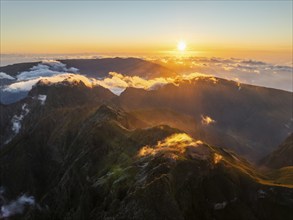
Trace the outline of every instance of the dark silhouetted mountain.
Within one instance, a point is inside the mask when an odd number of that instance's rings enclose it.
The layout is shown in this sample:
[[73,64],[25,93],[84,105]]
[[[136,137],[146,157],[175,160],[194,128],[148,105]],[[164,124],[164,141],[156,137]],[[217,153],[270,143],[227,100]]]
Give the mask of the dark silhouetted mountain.
[[[98,78],[108,76],[109,72],[116,72],[120,73],[124,75],[135,76],[139,76],[145,78],[149,78],[169,76],[174,76],[175,73],[169,69],[158,64],[153,63],[142,59],[134,58],[103,58],[99,59],[74,59],[58,60],[67,65],[68,68],[73,67],[79,69],[79,73],[85,75],[92,77]],[[0,71],[14,77],[18,74],[24,71],[29,71],[32,67],[37,65],[42,62],[33,62],[29,63],[22,63],[16,64],[0,67]]]
[[75,59],[59,60],[63,63],[70,67],[74,67],[79,69],[81,73],[85,74],[92,77],[103,77],[108,76],[108,72],[116,72],[120,73],[124,75],[133,76],[139,76],[144,78],[165,77],[174,75],[174,72],[169,69],[158,64],[152,63],[152,62],[136,58],[115,58],[90,59]]
[[[150,120],[157,117],[155,111],[160,115],[162,111],[169,111],[194,118],[194,129],[190,130],[191,126],[188,125],[189,132],[197,138],[218,146],[229,147],[241,155],[251,159],[256,160],[273,151],[278,144],[293,130],[292,115],[292,93],[279,90],[242,84],[239,87],[235,82],[222,79],[218,79],[217,83],[213,80],[206,78],[201,78],[196,80],[179,82],[179,85],[167,85],[157,90],[147,91],[142,89],[128,88],[114,101],[119,105],[129,111],[152,110],[153,114],[149,115]],[[142,118],[147,121],[148,114],[140,114]],[[210,117],[212,123],[208,124],[203,120]],[[187,131],[185,126],[181,124],[179,128]]]

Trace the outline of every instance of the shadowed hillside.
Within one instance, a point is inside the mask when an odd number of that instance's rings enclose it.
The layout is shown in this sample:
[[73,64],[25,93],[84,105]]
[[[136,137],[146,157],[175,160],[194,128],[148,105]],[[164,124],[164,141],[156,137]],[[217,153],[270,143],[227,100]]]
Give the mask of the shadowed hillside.
[[261,165],[263,165],[272,168],[280,168],[289,166],[293,166],[293,133],[287,137],[278,148],[263,159],[262,158]]
[[[273,193],[268,189],[273,187],[258,183],[259,175],[253,171],[250,165],[225,151],[191,139],[178,130],[163,126],[148,129],[131,131],[127,127],[128,122],[123,113],[108,107],[103,106],[87,113],[86,108],[63,111],[53,111],[54,118],[50,117],[41,118],[37,126],[29,129],[29,133],[25,132],[1,151],[1,167],[6,167],[2,175],[1,185],[7,186],[7,192],[12,199],[22,192],[35,195],[37,201],[41,207],[47,207],[44,211],[31,208],[26,214],[26,219],[62,219],[66,217],[72,218],[103,219],[108,217],[134,219],[159,219],[163,218],[176,219],[182,219],[198,217],[202,219],[223,219],[232,218],[245,219],[249,218],[268,219],[273,216],[275,220],[290,217],[289,198],[291,190],[275,188]],[[85,117],[76,119],[77,112]],[[281,194],[283,199],[274,200]],[[14,166],[8,165],[13,161]]]
[[[9,209],[8,203],[23,194],[34,200],[25,207],[23,215],[15,214],[14,219],[105,219],[109,218],[120,219],[234,219],[291,219],[292,191],[290,183],[277,184],[267,176],[260,174],[245,160],[233,153],[192,138],[181,130],[164,125],[148,127],[149,121],[140,120],[139,113],[133,114],[113,106],[102,104],[111,100],[108,90],[100,88],[90,89],[81,84],[72,85],[60,84],[49,86],[39,84],[22,103],[14,106],[24,116],[18,122],[22,126],[10,142],[1,147],[0,154],[1,177],[0,184],[3,188],[1,196],[6,199],[0,201],[3,210]],[[46,94],[46,100],[34,98]],[[187,116],[179,116],[179,119],[189,120]],[[54,98],[58,92],[58,99]]]
[[[292,93],[278,90],[242,84],[238,86],[235,82],[222,79],[212,80],[208,78],[199,78],[201,79],[179,82],[179,86],[173,85],[167,85],[158,90],[148,91],[142,89],[128,88],[114,101],[124,108],[131,111],[152,110],[153,114],[149,116],[151,120],[156,117],[155,111],[157,108],[159,116],[163,108],[181,114],[194,118],[194,127],[191,133],[195,133],[195,137],[219,146],[229,146],[238,153],[251,159],[256,160],[262,157],[273,150],[293,129],[291,108],[292,98]],[[141,114],[141,117],[146,119],[147,114]],[[179,127],[184,130],[188,125]],[[191,130],[189,126],[186,131]]]

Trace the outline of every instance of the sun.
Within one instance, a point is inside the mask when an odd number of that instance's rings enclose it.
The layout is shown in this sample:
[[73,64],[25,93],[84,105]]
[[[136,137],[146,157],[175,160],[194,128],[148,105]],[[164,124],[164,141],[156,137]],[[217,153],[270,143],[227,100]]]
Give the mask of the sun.
[[183,41],[179,41],[177,45],[177,49],[180,51],[184,51],[186,48],[186,43]]

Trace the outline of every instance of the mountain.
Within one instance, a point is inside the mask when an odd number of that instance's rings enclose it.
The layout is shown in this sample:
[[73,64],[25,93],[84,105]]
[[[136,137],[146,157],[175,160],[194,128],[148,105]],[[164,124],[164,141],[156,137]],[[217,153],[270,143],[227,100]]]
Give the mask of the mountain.
[[[83,74],[90,77],[99,78],[103,77],[108,76],[109,72],[116,72],[120,73],[124,75],[135,76],[140,76],[146,78],[173,76],[176,74],[171,70],[158,64],[152,63],[152,62],[137,58],[117,58],[84,59],[75,59],[57,60],[61,63],[67,65],[68,69],[72,67],[78,69],[80,74]],[[36,66],[42,62],[32,62],[30,63],[22,63],[9,65],[0,67],[0,72],[3,72],[11,76],[15,77],[22,72],[29,71],[32,67]]]
[[[293,131],[292,112],[292,93],[279,90],[242,84],[240,85],[232,81],[216,78],[199,77],[195,79],[187,81],[181,81],[176,85],[170,84],[156,90],[148,91],[141,89],[131,88],[127,88],[120,96],[115,98],[115,103],[128,111],[138,111],[151,110],[153,114],[140,114],[143,120],[151,121],[164,110],[166,112],[170,111],[184,117],[190,117],[193,124],[193,129],[191,124],[179,125],[179,128],[190,132],[194,137],[205,141],[211,144],[224,147],[229,147],[241,155],[254,161],[258,160],[266,154],[270,153],[289,133]],[[174,121],[170,121],[170,125],[174,124]]]
[[[27,97],[10,105],[0,104],[1,117],[0,130],[0,219],[7,219],[144,219],[201,219],[205,220],[220,219],[257,219],[261,220],[280,219],[292,219],[293,193],[292,166],[263,170],[249,162],[251,158],[257,158],[273,151],[280,142],[292,132],[291,109],[292,93],[283,91],[241,84],[231,81],[209,77],[198,77],[187,80],[178,80],[173,83],[151,90],[128,88],[119,96],[101,86],[89,84],[73,77],[53,83],[42,79],[28,92]],[[290,149],[290,142],[285,141],[281,148]]]
[[[144,122],[120,108],[103,104],[84,103],[73,107],[70,102],[67,108],[63,105],[50,107],[50,92],[44,105],[40,105],[39,100],[33,100],[28,107],[31,111],[23,118],[22,128],[15,138],[0,149],[1,185],[4,189],[0,197],[1,214],[8,213],[18,219],[237,219],[289,219],[293,216],[291,211],[293,191],[289,186],[275,185],[260,174],[245,160],[233,153],[192,138],[180,130],[163,125],[146,128]],[[14,204],[18,195],[25,195],[35,202],[26,203],[23,214],[16,212],[10,204]]]
[[142,59],[134,58],[121,58],[118,57],[114,58],[90,59],[75,59],[59,60],[63,63],[70,67],[78,68],[80,72],[88,76],[93,77],[103,77],[108,76],[108,72],[116,72],[120,73],[124,75],[133,76],[139,76],[145,78],[165,77],[174,76],[175,72],[169,69],[158,64],[153,63]]
[[293,133],[290,134],[282,143],[276,150],[272,152],[261,161],[261,165],[268,167],[277,169],[280,168],[289,166],[293,166]]
[[[92,88],[88,87],[82,81],[73,83],[65,81],[51,85],[41,81],[28,93],[28,96],[20,101],[9,105],[0,105],[1,120],[0,129],[1,131],[0,146],[8,141],[17,134],[18,134],[22,126],[22,121],[29,115],[33,115],[46,114],[54,109],[60,109],[77,108],[81,106],[88,106],[88,107],[109,102],[115,95],[107,89],[100,86],[96,86]],[[35,123],[34,118],[30,122]]]
[[77,74],[92,78],[100,79],[106,77],[110,77],[112,76],[110,72],[116,72],[125,76],[138,76],[145,79],[149,79],[157,77],[170,77],[175,75],[174,71],[168,69],[152,62],[136,58],[104,58],[100,59],[82,59],[62,60],[58,61],[50,60],[40,62],[24,63],[16,64],[0,67],[0,103],[6,104],[10,104],[20,100],[26,97],[28,93],[29,87],[42,77],[53,77],[64,74]]

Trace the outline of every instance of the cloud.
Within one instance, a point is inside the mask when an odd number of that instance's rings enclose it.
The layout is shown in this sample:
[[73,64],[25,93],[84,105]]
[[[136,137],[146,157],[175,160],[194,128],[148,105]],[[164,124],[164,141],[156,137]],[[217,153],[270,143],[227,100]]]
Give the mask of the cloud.
[[151,90],[156,89],[160,87],[169,83],[173,83],[175,79],[171,78],[157,78],[148,80],[137,76],[125,76],[121,74],[114,72],[110,72],[109,75],[111,76],[101,80],[96,80],[95,83],[100,85],[111,90],[121,88],[119,89],[124,89],[128,87],[140,88],[148,90]]
[[59,73],[59,75],[55,75],[47,77],[39,77],[24,81],[16,82],[7,86],[2,90],[5,91],[16,93],[22,91],[30,91],[34,85],[35,85],[39,82],[41,84],[47,84],[47,85],[59,83],[73,83],[82,82],[87,86],[92,88],[93,82],[96,80],[88,78],[82,75],[69,73]]
[[200,141],[196,141],[188,135],[184,133],[177,133],[168,137],[163,140],[158,142],[155,146],[145,146],[140,149],[138,155],[140,157],[150,156],[154,156],[159,154],[161,155],[165,155],[174,159],[177,159],[179,155],[181,155],[186,152],[187,147],[199,147],[197,146],[204,144]]
[[77,73],[78,71],[78,69],[74,68],[67,68],[66,65],[58,61],[50,60],[44,60],[44,61],[36,66],[32,67],[29,71],[25,71],[21,73],[16,76],[18,82],[19,81],[30,80],[35,79],[41,77],[48,77],[60,74],[61,73],[67,73],[65,72],[73,73]]
[[26,81],[17,82],[9,85],[4,88],[3,91],[7,92],[18,93],[16,92],[26,91],[30,91],[32,89],[33,85],[35,85],[40,79],[38,78],[36,79],[34,79]]
[[116,94],[115,91],[119,90],[120,93],[118,95],[125,89],[129,87],[137,88],[141,88],[147,90],[154,90],[159,88],[167,84],[172,84],[177,85],[182,82],[185,81],[189,81],[198,80],[204,78],[211,81],[213,83],[217,83],[217,79],[211,76],[205,74],[197,73],[184,74],[179,76],[173,77],[160,77],[148,80],[137,76],[125,76],[121,74],[114,72],[110,72],[109,75],[111,76],[100,80],[96,80],[92,83],[97,84],[109,89]]
[[214,156],[214,164],[218,164],[223,158],[223,156],[219,154],[215,153]]
[[223,156],[214,153],[212,149],[211,149],[205,144],[199,140],[195,140],[188,135],[184,133],[176,133],[164,139],[165,140],[158,141],[156,145],[152,146],[147,145],[141,148],[138,153],[137,156],[142,158],[147,157],[154,157],[158,155],[170,159],[177,160],[181,158],[186,157],[191,159],[202,160],[213,160],[214,164],[219,163]]
[[0,72],[0,80],[3,79],[15,80],[15,78],[3,72]]
[[4,218],[8,218],[17,214],[22,214],[27,206],[34,206],[35,204],[35,200],[33,196],[28,196],[24,194],[25,195],[22,195],[15,200],[1,206],[0,213],[0,219]]
[[38,95],[37,99],[40,101],[41,105],[44,105],[46,101],[47,97],[47,95],[43,95],[42,94]]
[[278,65],[274,65],[270,67],[272,68],[270,69],[277,71],[291,72],[292,74],[293,67],[287,66]]
[[21,112],[19,115],[14,115],[11,119],[11,129],[12,133],[8,139],[4,142],[6,144],[10,142],[13,138],[14,137],[20,132],[22,126],[22,122],[25,117],[30,111],[27,104],[26,103],[22,105]]
[[267,87],[280,89],[289,91],[293,91],[292,83],[292,79],[293,69],[292,63],[287,65],[276,65],[269,63],[261,61],[248,59],[249,60],[232,58],[228,59],[218,58],[198,57],[176,58],[169,57],[165,57],[162,59],[156,59],[151,61],[157,63],[158,63],[175,71],[180,74],[188,74],[194,72],[198,72],[229,80],[233,80],[234,78],[238,78],[241,83],[245,83],[255,85]]
[[261,61],[249,60],[242,60],[241,63],[253,65],[267,65],[267,63]]
[[208,116],[205,116],[201,115],[201,120],[202,118],[201,122],[203,125],[207,125],[212,124],[216,122],[215,120]]
[[[187,81],[198,80],[204,78],[211,81],[213,83],[217,83],[217,79],[211,76],[199,73],[184,74],[184,75],[173,77],[168,77],[166,78],[160,77],[148,80],[137,76],[125,76],[119,73],[113,72],[108,73],[110,76],[103,79],[99,79],[91,78],[78,74],[71,73],[55,72],[49,76],[43,76],[45,75],[49,75],[46,68],[45,73],[39,73],[39,67],[32,70],[33,72],[37,68],[38,73],[29,74],[25,73],[21,73],[20,75],[25,76],[26,80],[18,81],[7,86],[2,91],[14,93],[23,92],[27,92],[31,90],[33,86],[38,83],[47,85],[59,83],[68,84],[78,83],[80,82],[84,83],[87,87],[91,88],[97,86],[101,86],[110,90],[114,93],[118,95],[122,92],[129,87],[146,89],[147,90],[154,90],[159,88],[167,84],[172,84],[177,85],[183,81]],[[45,69],[41,67],[42,71]]]

